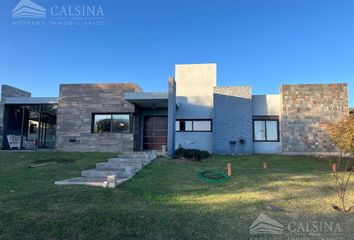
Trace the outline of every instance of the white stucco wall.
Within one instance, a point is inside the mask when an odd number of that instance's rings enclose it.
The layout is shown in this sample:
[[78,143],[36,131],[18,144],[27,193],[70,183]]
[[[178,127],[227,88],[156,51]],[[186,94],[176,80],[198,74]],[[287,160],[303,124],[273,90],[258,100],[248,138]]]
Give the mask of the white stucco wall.
[[184,65],[176,65],[175,70],[176,92],[177,102],[180,108],[178,109],[176,117],[178,119],[187,119],[185,118],[194,119],[208,119],[212,118],[213,93],[213,89],[216,85],[216,64],[188,64]]
[[[181,64],[175,66],[176,96],[176,101],[179,107],[176,113],[176,119],[212,119],[213,97],[213,90],[216,85],[216,64]],[[212,132],[176,132],[176,148],[180,143],[184,146],[190,145],[188,148],[197,148],[209,151],[212,151]],[[189,145],[192,142],[196,143]]]
[[[280,95],[276,94],[278,95],[254,95],[252,96],[253,106],[253,116],[279,116],[280,118],[281,112],[281,106]],[[253,142],[254,144],[254,153],[267,153],[265,154],[279,153],[282,151],[281,140],[281,134],[280,135],[280,141],[278,142]],[[281,132],[281,128],[280,131]]]
[[266,115],[280,115],[281,111],[280,96],[279,94],[273,94],[271,95],[254,95],[252,96],[253,106],[253,115],[265,116]]

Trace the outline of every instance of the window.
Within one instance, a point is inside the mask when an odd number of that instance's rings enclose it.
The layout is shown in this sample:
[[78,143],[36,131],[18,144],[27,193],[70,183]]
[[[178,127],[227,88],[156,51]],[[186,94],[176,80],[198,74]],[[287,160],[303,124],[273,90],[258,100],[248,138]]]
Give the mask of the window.
[[175,130],[178,132],[201,132],[208,132],[212,131],[212,125],[211,120],[177,120],[176,122],[176,126]]
[[278,117],[265,117],[263,118],[254,118],[253,121],[254,140],[255,142],[259,141],[262,142],[275,142],[279,141],[279,122]]
[[121,132],[125,133],[130,132],[130,115],[128,114],[93,114],[93,118],[92,131],[93,133],[108,132]]

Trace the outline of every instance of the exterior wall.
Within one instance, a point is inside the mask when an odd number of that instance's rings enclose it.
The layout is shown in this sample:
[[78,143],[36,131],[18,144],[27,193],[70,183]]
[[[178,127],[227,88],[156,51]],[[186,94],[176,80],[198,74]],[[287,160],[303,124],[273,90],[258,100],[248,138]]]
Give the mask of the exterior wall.
[[6,85],[2,85],[1,96],[2,103],[5,97],[31,97],[31,93],[17,88]]
[[[253,116],[279,116],[280,119],[281,112],[280,95],[254,95],[252,96],[253,112]],[[264,153],[268,154],[279,153],[282,151],[281,136],[279,136],[280,138],[280,142],[254,142],[253,145],[254,153]],[[278,132],[281,132],[281,128],[280,131]]]
[[[252,90],[250,86],[243,86],[239,87],[218,87],[214,88],[213,137],[213,145],[214,153],[241,154],[249,154],[253,153],[252,122]],[[240,139],[244,139],[244,144],[240,144]],[[234,141],[237,143],[229,143]]]
[[2,149],[3,145],[4,125],[4,119],[5,107],[4,102],[6,97],[31,97],[31,93],[25,91],[17,88],[6,85],[2,85],[1,93],[0,108],[0,149]]
[[177,149],[180,143],[184,148],[193,148],[206,150],[210,152],[212,152],[212,140],[213,133],[211,132],[176,132],[176,141],[175,145]]
[[[213,115],[213,90],[216,85],[216,64],[188,64],[186,65],[176,65],[175,71],[176,91],[177,103],[179,107],[176,112],[176,119],[212,119]],[[203,150],[212,151],[212,134],[206,134],[202,132],[180,132],[176,134],[175,147],[177,148],[180,143],[185,147],[188,147],[183,144],[194,142],[196,142],[188,148],[198,148]]]
[[133,113],[135,109],[134,105],[128,102],[123,99],[124,92],[140,92],[141,90],[137,85],[133,84],[66,84],[60,86],[60,93],[57,116],[57,149],[64,151],[108,151],[112,152],[133,151],[134,147],[134,133],[91,133],[92,113]]
[[264,116],[270,116],[279,115],[281,114],[280,95],[278,94],[273,94],[271,95],[254,95],[252,96],[253,106],[253,115]]
[[336,152],[335,147],[331,143],[323,125],[323,123],[337,121],[349,113],[348,104],[348,93],[347,84],[308,84],[304,85],[283,85],[281,88],[282,114],[281,118],[282,146],[283,153],[317,153]]
[[180,106],[176,114],[177,119],[212,119],[213,95],[213,89],[216,85],[216,64],[189,64],[187,65],[176,65],[175,72],[176,89],[177,103]]

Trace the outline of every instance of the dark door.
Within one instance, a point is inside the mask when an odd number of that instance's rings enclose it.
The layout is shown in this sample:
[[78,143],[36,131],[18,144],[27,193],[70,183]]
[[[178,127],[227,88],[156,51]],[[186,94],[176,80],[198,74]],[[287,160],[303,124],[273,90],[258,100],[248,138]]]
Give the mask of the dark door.
[[167,128],[168,124],[167,121],[167,117],[155,116],[146,116],[144,119],[144,130],[143,141],[144,149],[149,150],[162,150],[162,145],[167,145]]

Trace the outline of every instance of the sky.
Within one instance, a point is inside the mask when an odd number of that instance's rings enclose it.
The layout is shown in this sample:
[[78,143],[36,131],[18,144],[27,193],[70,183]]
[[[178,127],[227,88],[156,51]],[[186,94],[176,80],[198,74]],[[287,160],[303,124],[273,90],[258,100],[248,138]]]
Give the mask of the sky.
[[[32,96],[58,96],[60,83],[107,83],[134,82],[138,84],[146,91],[167,91],[167,77],[174,76],[174,64],[199,63],[217,63],[217,86],[229,86],[252,85],[254,94],[277,94],[281,84],[311,83],[328,83],[347,82],[349,87],[350,106],[354,106],[354,0],[347,0],[219,0],[51,0],[31,0],[47,10],[45,24],[20,26],[15,24],[11,12],[20,0],[0,0],[0,84],[8,84],[32,92]],[[51,11],[53,6],[68,8],[68,6],[100,6],[103,11],[99,26],[60,26],[48,24],[53,16]]]

